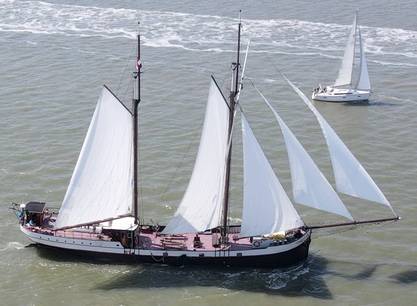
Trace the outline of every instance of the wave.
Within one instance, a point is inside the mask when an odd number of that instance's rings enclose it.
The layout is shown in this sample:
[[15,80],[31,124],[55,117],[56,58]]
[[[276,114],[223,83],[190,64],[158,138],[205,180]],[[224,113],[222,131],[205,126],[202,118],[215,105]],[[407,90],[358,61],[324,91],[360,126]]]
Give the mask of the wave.
[[[28,1],[0,0],[0,32],[7,32],[73,36],[78,37],[97,37],[105,39],[136,39],[136,21],[141,20],[141,30],[144,45],[157,48],[179,48],[190,51],[207,52],[234,52],[237,19],[218,16],[201,15],[164,11],[135,10],[126,8],[112,8],[49,3],[42,1]],[[341,58],[350,25],[329,24],[289,19],[270,19],[264,20],[244,19],[244,38],[252,38],[252,52],[286,54],[298,56],[318,56],[332,58]],[[383,65],[410,67],[417,67],[417,52],[415,48],[417,41],[417,31],[399,29],[361,26],[364,42],[364,46],[372,62]]]
[[19,250],[24,248],[25,246],[22,244],[18,242],[8,242],[7,246],[4,246],[6,247],[0,249],[0,252],[3,252],[9,250]]

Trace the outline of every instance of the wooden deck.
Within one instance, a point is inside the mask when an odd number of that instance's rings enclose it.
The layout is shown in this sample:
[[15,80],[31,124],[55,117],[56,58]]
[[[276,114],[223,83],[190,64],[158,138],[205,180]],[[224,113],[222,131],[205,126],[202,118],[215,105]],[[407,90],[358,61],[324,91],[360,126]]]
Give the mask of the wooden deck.
[[[220,233],[202,233],[198,235],[199,242],[195,243],[196,234],[170,235],[163,235],[155,231],[150,231],[150,229],[139,232],[139,249],[162,250],[175,250],[202,251],[214,251],[226,248],[232,250],[244,250],[253,249],[253,246],[249,238],[237,239],[239,234],[233,233],[229,234],[229,243],[227,247],[220,247],[216,242],[220,237]],[[108,235],[99,232],[95,232],[93,228],[86,228],[54,231],[54,229],[34,226],[26,226],[30,231],[47,235],[72,239],[80,239],[92,241],[115,241],[115,239]]]

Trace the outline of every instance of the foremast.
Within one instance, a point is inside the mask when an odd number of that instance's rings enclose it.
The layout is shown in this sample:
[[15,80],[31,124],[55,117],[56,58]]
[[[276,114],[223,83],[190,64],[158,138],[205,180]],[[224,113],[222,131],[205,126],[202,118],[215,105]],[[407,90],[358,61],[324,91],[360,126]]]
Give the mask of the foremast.
[[236,62],[233,62],[231,67],[232,73],[232,78],[229,99],[229,116],[228,135],[228,139],[229,147],[227,153],[227,157],[225,178],[224,199],[222,213],[221,240],[223,243],[227,243],[228,223],[229,199],[230,181],[231,164],[232,154],[232,133],[234,121],[235,110],[237,102],[236,99],[238,95],[239,87],[239,79],[240,57],[240,47],[241,25],[241,19],[239,14],[238,34],[237,51],[237,57]]
[[137,37],[137,51],[136,66],[136,70],[133,74],[134,82],[134,91],[132,104],[133,104],[132,110],[133,116],[132,115],[133,121],[133,193],[132,204],[133,208],[134,224],[139,224],[139,212],[138,189],[138,154],[139,156],[138,147],[138,107],[141,100],[140,93],[140,84],[141,68],[142,66],[140,56],[140,35],[138,32]]

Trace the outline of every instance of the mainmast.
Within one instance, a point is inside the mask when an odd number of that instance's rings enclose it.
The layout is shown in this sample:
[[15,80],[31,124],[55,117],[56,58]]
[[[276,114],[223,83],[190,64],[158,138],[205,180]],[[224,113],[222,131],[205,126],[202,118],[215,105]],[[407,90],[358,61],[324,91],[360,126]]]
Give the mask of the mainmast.
[[223,243],[227,243],[228,212],[229,206],[229,194],[231,161],[232,153],[232,131],[233,127],[236,101],[236,97],[238,93],[239,83],[240,52],[240,45],[241,25],[240,10],[239,14],[238,35],[237,54],[237,58],[236,62],[232,63],[232,80],[229,98],[229,122],[228,131],[229,147],[227,155],[226,172],[225,183],[224,196],[223,211],[222,220],[221,235]]
[[140,33],[137,36],[137,49],[136,70],[133,74],[134,80],[134,91],[132,105],[133,103],[133,203],[133,207],[134,223],[139,225],[138,202],[138,140],[138,106],[141,100],[140,95],[140,78],[141,70],[140,72],[142,66],[140,56]]

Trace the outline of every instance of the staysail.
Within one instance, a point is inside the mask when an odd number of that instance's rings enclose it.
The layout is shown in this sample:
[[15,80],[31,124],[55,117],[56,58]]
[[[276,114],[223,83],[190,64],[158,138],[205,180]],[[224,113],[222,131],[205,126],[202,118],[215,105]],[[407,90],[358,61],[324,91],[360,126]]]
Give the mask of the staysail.
[[341,215],[353,221],[353,218],[333,188],[307,152],[269,102],[260,91],[256,89],[272,112],[278,122],[282,132],[286,146],[289,159],[294,199],[296,203],[301,204],[331,213]]
[[368,71],[367,62],[363,44],[361,34],[360,28],[358,27],[359,38],[360,50],[360,72],[357,85],[356,86],[357,89],[366,90],[370,90],[371,86]]
[[303,226],[303,222],[290,201],[256,139],[245,117],[242,112],[242,130],[244,161],[244,197],[242,221],[240,236],[243,237],[265,235],[280,231],[285,231]]
[[182,200],[175,214],[163,231],[164,234],[170,234],[191,233],[203,231],[219,226],[221,221],[221,212],[224,195],[224,186],[226,163],[226,156],[228,148],[228,134],[229,110],[228,105],[217,85],[212,77],[209,93],[203,129],[198,152],[192,175],[189,184]]
[[348,40],[346,45],[341,67],[334,85],[334,87],[351,85],[352,81],[352,75],[354,62],[355,52],[356,31],[357,25],[357,15],[355,15],[351,31],[349,35]]
[[283,76],[292,88],[296,92],[315,115],[319,123],[326,141],[329,151],[336,183],[336,189],[340,192],[352,196],[379,203],[390,207],[394,214],[395,214],[390,204],[384,195],[364,168],[347,147],[332,128],[305,95],[290,80]]
[[54,228],[68,227],[130,215],[132,211],[132,194],[133,186],[132,182],[133,166],[133,126],[131,114],[108,89],[104,87],[98,102],[69,185]]
[[239,84],[238,92],[236,96],[235,101],[238,102],[240,97],[240,95],[243,85],[243,81],[245,74],[246,67],[249,50],[250,44],[250,39],[247,44],[247,46],[245,54],[244,62],[243,67]]

